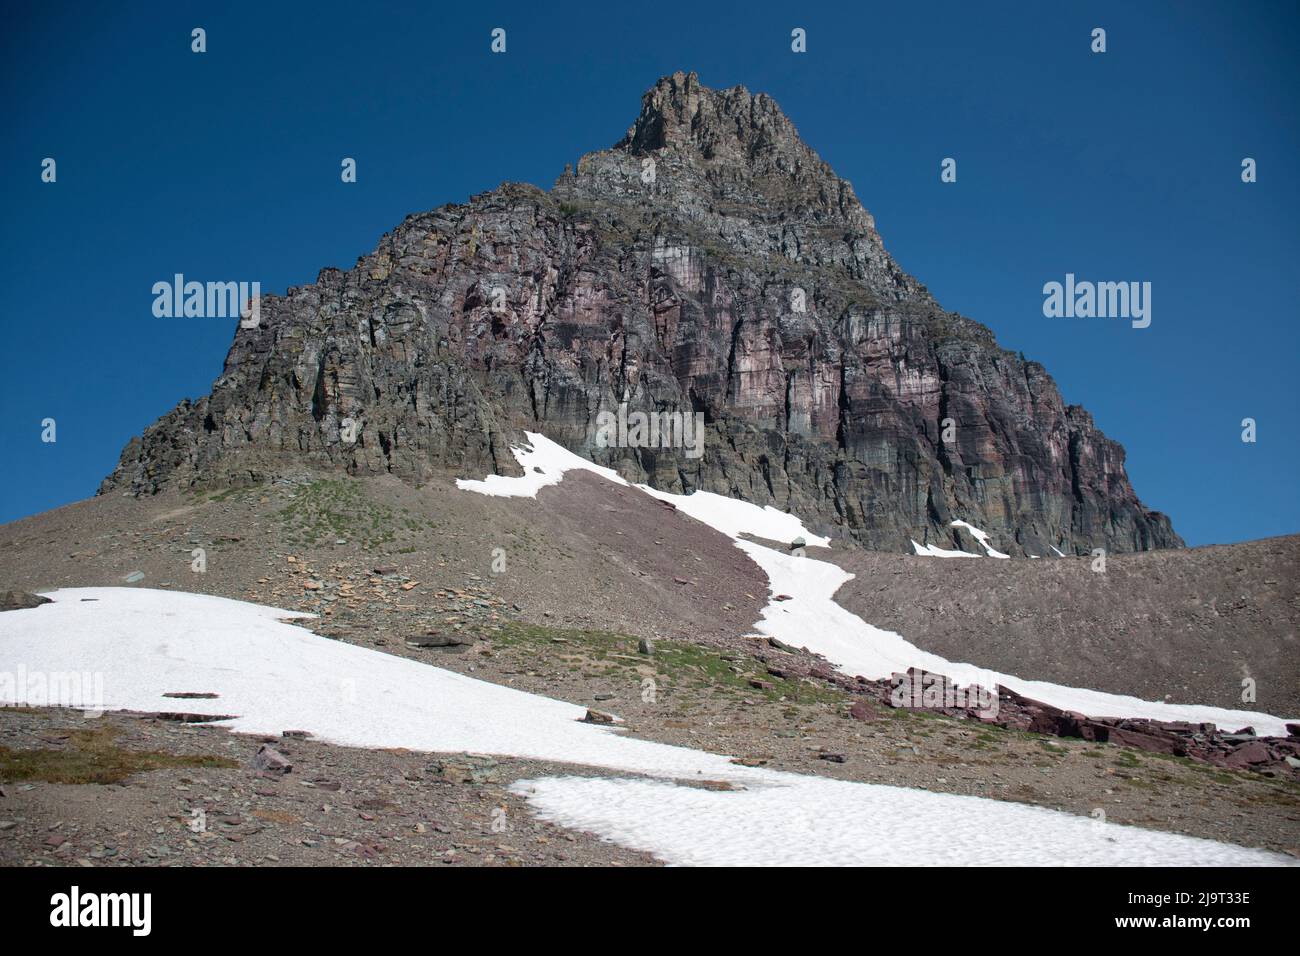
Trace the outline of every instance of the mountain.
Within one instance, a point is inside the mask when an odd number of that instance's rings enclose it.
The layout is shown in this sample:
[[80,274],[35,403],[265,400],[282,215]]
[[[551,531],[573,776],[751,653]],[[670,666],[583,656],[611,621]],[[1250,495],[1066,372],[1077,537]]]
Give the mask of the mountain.
[[[262,299],[258,327],[238,328],[222,374],[207,397],[182,403],[129,444],[99,492],[253,484],[310,467],[397,476],[416,485],[444,474],[516,473],[510,450],[528,427],[633,480],[672,492],[711,491],[794,512],[819,532],[848,537],[873,550],[911,550],[909,540],[961,548],[957,519],[991,532],[994,545],[1011,554],[1119,552],[1183,546],[1166,516],[1143,507],[1125,475],[1123,449],[1100,432],[1085,409],[1065,405],[1045,368],[998,347],[989,329],[943,308],[892,260],[854,190],[808,147],[773,100],[740,87],[718,91],[701,86],[695,74],[676,73],[647,91],[635,123],[614,147],[586,155],[548,191],[509,182],[468,202],[409,217],[351,270],[325,269],[315,283]],[[682,448],[602,447],[598,426],[623,411],[698,414],[705,424],[702,456]]]

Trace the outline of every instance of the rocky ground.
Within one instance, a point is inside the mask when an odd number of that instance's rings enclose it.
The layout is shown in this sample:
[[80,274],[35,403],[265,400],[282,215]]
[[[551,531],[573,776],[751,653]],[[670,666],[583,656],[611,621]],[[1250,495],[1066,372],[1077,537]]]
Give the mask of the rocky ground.
[[[506,787],[515,779],[566,770],[544,763],[465,755],[435,755],[331,746],[307,739],[251,738],[218,728],[118,713],[90,720],[73,711],[5,709],[0,722],[0,861],[0,865],[472,865],[648,865],[653,858],[535,820]],[[255,769],[252,762],[263,739],[289,758],[291,770],[284,774]]]
[[[733,755],[742,762],[785,770],[1026,802],[1105,819],[1300,854],[1300,788],[1293,782],[1105,744],[1056,738],[871,704],[817,661],[747,633],[768,596],[765,576],[725,538],[652,500],[587,475],[571,474],[536,500],[483,498],[437,482],[418,490],[393,480],[332,478],[218,493],[168,493],[144,500],[109,495],[0,528],[0,584],[30,590],[93,585],[146,586],[204,592],[319,613],[318,633],[620,715],[637,736]],[[93,722],[65,712],[0,710],[0,862],[317,863],[642,863],[644,856],[537,823],[506,789],[512,780],[560,769],[522,761],[352,750],[304,739],[279,739],[293,772],[269,776],[252,765],[260,739],[146,716],[110,715]],[[1068,562],[958,561],[838,552],[831,554],[873,585],[896,588],[905,601],[944,602],[944,616],[983,606],[993,576],[1020,569],[1027,577],[1006,580],[1043,609]],[[953,624],[905,631],[913,641],[937,652]],[[1152,682],[1170,662],[1133,652],[1129,666]],[[106,756],[131,773],[111,782],[86,777]],[[1198,667],[1230,667],[1210,642]],[[958,609],[941,582],[970,588]],[[206,813],[206,833],[189,829],[196,808]],[[889,627],[880,597],[869,621]],[[96,757],[61,765],[68,750]],[[1268,614],[1284,613],[1274,598],[1267,598]],[[200,548],[207,570],[192,570]],[[969,652],[998,648],[970,642]]]
[[[713,639],[741,632],[756,620],[767,599],[766,576],[724,537],[661,505],[646,506],[646,496],[583,473],[571,473],[560,486],[542,491],[543,499],[494,499],[456,489],[450,478],[415,489],[395,479],[330,479],[216,493],[165,493],[145,500],[113,495],[88,500],[0,527],[0,583],[30,591],[88,585],[159,587],[208,593],[319,613],[323,630],[392,648],[430,629],[459,630],[474,622],[488,625],[512,618],[657,636]],[[204,572],[194,571],[194,549],[203,549]]]
[[[950,660],[972,660],[984,667],[1025,678],[1077,685],[1154,700],[1166,699],[1300,716],[1300,535],[1230,545],[1107,556],[1104,572],[1093,571],[1093,557],[1006,561],[899,556],[855,550],[809,552],[856,574],[837,594],[838,602],[871,623],[907,635],[913,642]],[[1254,703],[1243,701],[1245,685],[1254,691]]]

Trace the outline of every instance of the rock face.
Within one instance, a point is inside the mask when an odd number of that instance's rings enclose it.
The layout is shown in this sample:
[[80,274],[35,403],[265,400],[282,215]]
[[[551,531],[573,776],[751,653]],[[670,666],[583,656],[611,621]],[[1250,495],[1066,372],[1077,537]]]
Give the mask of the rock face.
[[[993,545],[1010,554],[1135,550],[1182,546],[1165,515],[1144,509],[1126,478],[1123,449],[1100,433],[1085,410],[1065,404],[1044,368],[999,348],[987,328],[941,308],[922,285],[895,265],[854,191],[806,145],[772,99],[743,89],[711,90],[679,72],[652,87],[633,126],[613,148],[586,155],[547,192],[517,183],[406,220],[348,272],[326,268],[314,284],[262,299],[260,326],[240,329],[209,397],[182,404],[130,443],[101,489],[152,493],[165,486],[263,481],[307,464],[423,481],[451,470],[468,478],[516,468],[507,448],[527,429],[539,431],[630,478],[675,492],[711,491],[793,511],[818,528],[882,550],[910,550],[909,539],[974,550],[949,523],[959,518],[991,533]],[[701,414],[705,425],[702,457],[679,447],[604,447],[598,426],[622,406],[629,412]]]

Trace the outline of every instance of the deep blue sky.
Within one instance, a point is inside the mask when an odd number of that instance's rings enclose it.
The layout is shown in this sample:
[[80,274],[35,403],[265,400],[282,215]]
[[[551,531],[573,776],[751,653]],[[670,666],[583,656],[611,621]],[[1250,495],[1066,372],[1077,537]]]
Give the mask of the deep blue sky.
[[[1001,343],[1047,365],[1068,401],[1086,405],[1106,432],[1125,445],[1134,488],[1193,545],[1300,531],[1296,276],[1300,253],[1297,114],[1299,19],[1295,3],[1154,3],[892,4],[625,4],[364,3],[48,4],[11,9],[0,43],[6,115],[0,146],[0,229],[4,282],[0,387],[0,520],[6,521],[91,495],[129,438],[185,397],[204,395],[221,369],[234,323],[153,317],[151,285],[180,271],[196,279],[260,279],[266,293],[313,281],[322,266],[349,267],[403,217],[515,180],[549,187],[567,162],[616,141],[637,115],[640,94],[664,73],[694,68],[707,86],[743,85],[773,95],[812,146],[855,186],[895,257],[946,305],[991,326]],[[1070,270],[1083,278],[1153,282],[1153,326],[1140,332],[1119,321],[1044,318],[1041,287]],[[1092,27],[1108,29],[1108,53],[1089,53]],[[808,30],[809,53],[790,53],[790,29]],[[342,157],[358,159],[358,183],[340,183]],[[192,27],[207,28],[208,53],[190,53]],[[958,159],[958,183],[940,183],[939,162]],[[508,53],[491,55],[489,32],[507,29]],[[1242,157],[1258,160],[1259,182],[1240,182]],[[40,161],[57,159],[58,183],[40,183]],[[1242,444],[1239,422],[1256,418],[1259,442]],[[58,443],[39,441],[44,417],[57,419]]]

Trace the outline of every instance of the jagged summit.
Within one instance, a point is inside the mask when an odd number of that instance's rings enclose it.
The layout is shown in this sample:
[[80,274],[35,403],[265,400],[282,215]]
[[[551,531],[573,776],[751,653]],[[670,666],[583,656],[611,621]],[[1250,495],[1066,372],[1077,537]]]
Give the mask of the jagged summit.
[[[696,74],[679,72],[661,79],[643,95],[640,115],[625,136],[611,148],[583,155],[575,171],[561,178],[552,192],[563,200],[626,204],[634,209],[630,216],[666,216],[683,225],[699,225],[703,243],[744,247],[745,254],[841,270],[885,300],[897,300],[901,294],[927,298],[924,287],[898,267],[886,251],[873,219],[847,183],[803,141],[775,101],[765,94],[752,94],[742,86],[717,91],[701,85]],[[768,267],[785,268],[779,261]]]
[[[852,187],[816,155],[770,97],[743,89],[709,90],[690,72],[661,78],[645,95],[636,122],[613,147],[588,154],[549,191],[508,184],[468,202],[409,217],[347,272],[327,268],[315,284],[263,299],[259,328],[239,329],[212,395],[180,405],[130,444],[103,488],[148,493],[170,485],[247,483],[310,466],[396,475],[412,482],[514,468],[506,447],[534,429],[627,476],[675,492],[709,490],[794,512],[819,529],[887,550],[910,550],[910,541],[971,548],[954,519],[986,529],[999,550],[1020,555],[1180,546],[1167,518],[1142,506],[1124,474],[1124,450],[1100,433],[1084,410],[1064,404],[1044,368],[999,348],[986,327],[944,310],[892,260]],[[704,416],[703,456],[675,447],[605,447],[596,439],[600,417],[623,409]]]
[[758,184],[768,201],[782,207],[800,206],[809,214],[840,220],[847,226],[875,236],[874,222],[848,185],[800,136],[794,125],[772,98],[763,93],[751,94],[743,85],[717,91],[700,85],[697,74],[680,72],[662,78],[642,97],[642,108],[636,122],[613,148],[639,156],[657,153],[707,168],[711,185],[727,199],[727,187],[742,179]]
[[697,74],[680,72],[661,78],[642,98],[642,110],[633,126],[614,148],[640,153],[668,150],[680,153],[694,153],[707,162],[745,169],[762,174],[779,173],[795,178],[817,177],[835,180],[834,172],[801,140],[796,129],[773,99],[762,93],[755,95],[740,85],[722,91],[700,86]]

